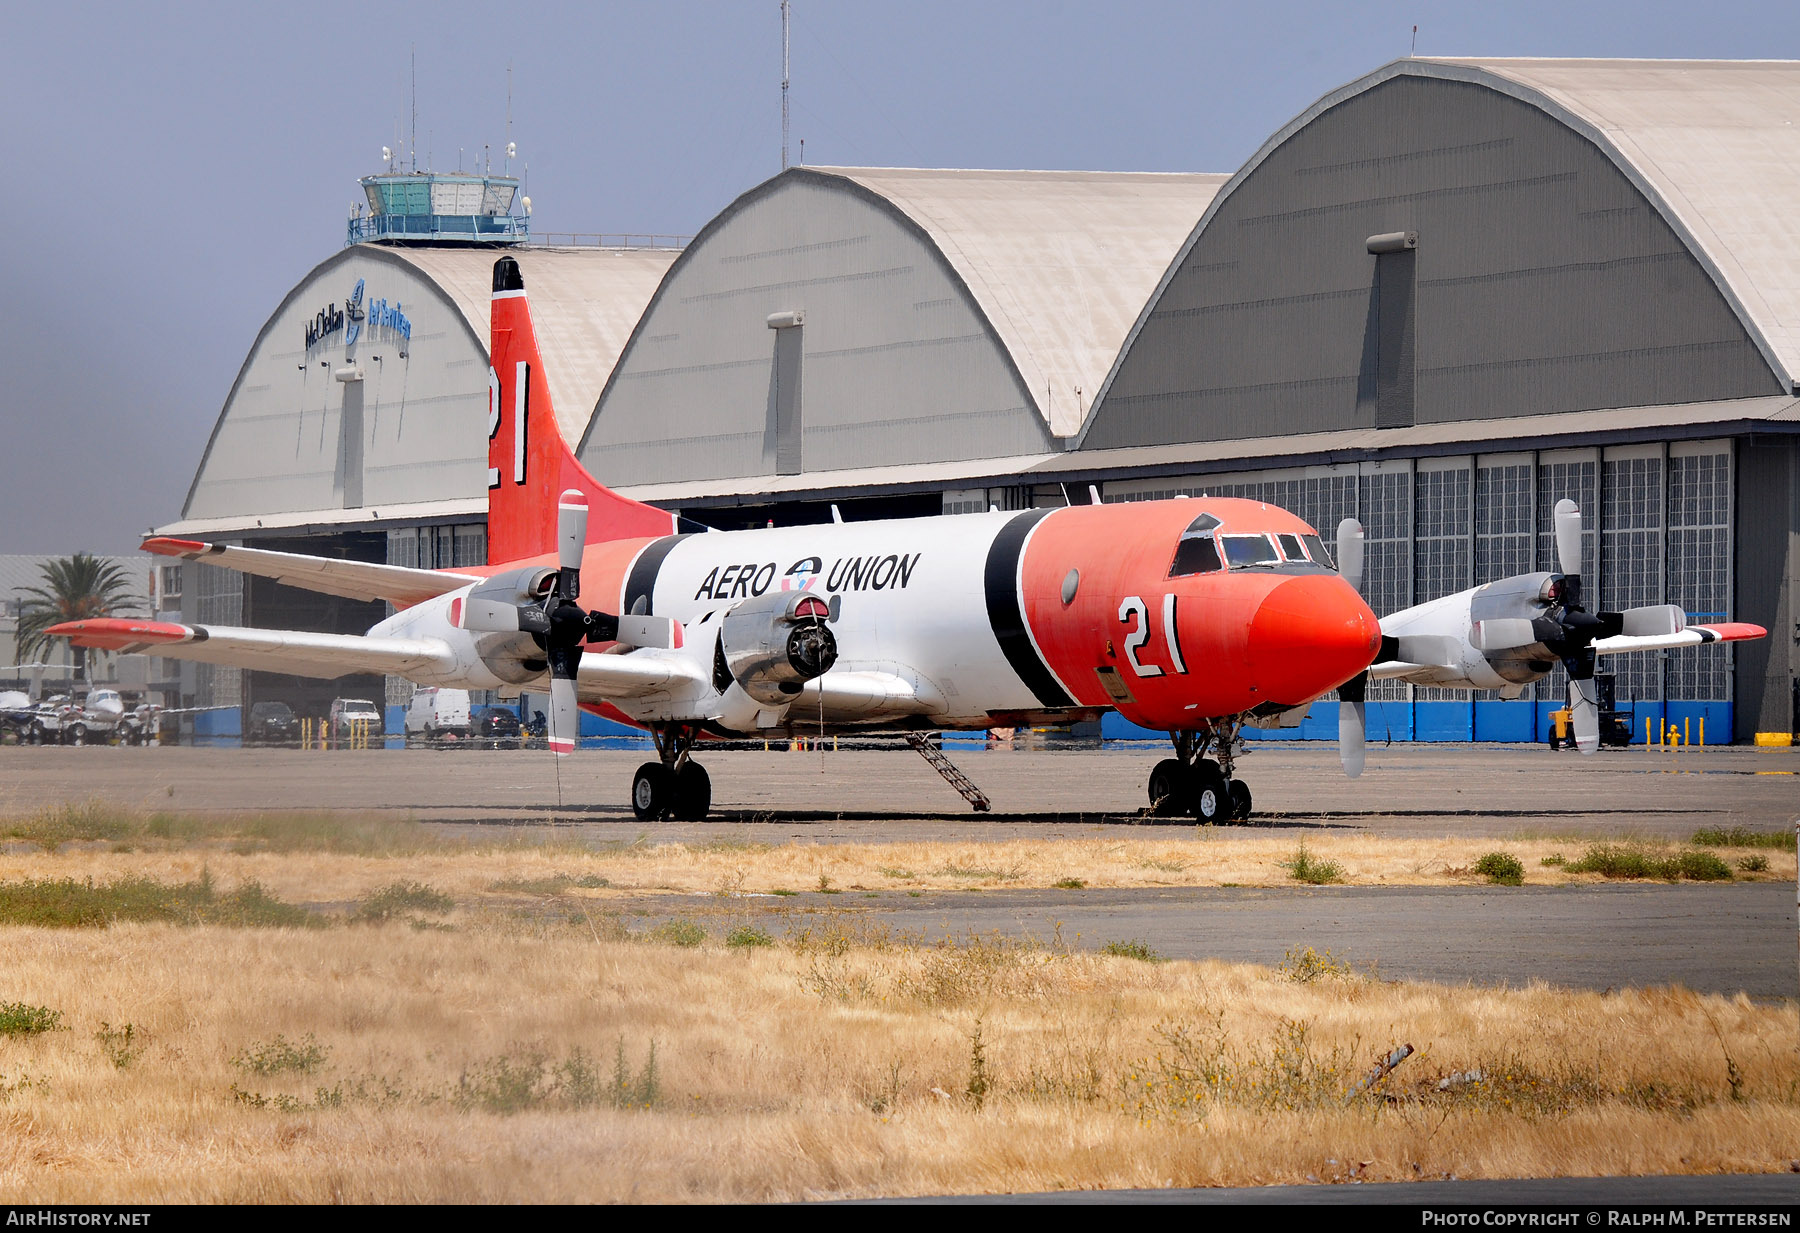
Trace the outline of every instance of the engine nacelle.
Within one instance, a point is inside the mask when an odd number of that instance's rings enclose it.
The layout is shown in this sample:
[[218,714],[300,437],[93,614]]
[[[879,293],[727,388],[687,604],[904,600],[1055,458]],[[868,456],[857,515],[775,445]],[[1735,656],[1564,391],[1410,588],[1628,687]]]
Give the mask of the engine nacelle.
[[[462,602],[462,611],[451,610],[451,623],[469,629],[472,615],[482,611],[492,612],[502,622],[516,619],[518,605],[541,603],[556,587],[557,569],[544,567],[525,567],[496,574],[473,586]],[[543,648],[528,632],[511,633],[479,633],[474,635],[475,650],[487,668],[507,684],[522,684],[532,680],[546,670]]]
[[793,701],[806,682],[825,674],[837,660],[837,641],[826,624],[830,610],[824,600],[807,592],[773,592],[745,600],[725,614],[719,639],[714,681],[722,693],[734,680],[750,697],[767,704],[784,705]]

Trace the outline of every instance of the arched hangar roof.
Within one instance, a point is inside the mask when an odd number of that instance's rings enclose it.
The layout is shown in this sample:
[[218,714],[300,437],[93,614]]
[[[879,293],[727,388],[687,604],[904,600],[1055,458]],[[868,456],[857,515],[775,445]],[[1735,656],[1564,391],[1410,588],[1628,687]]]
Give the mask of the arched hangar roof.
[[884,199],[929,235],[969,289],[1018,366],[1027,389],[1041,399],[1038,409],[1056,436],[1071,436],[1078,430],[1131,325],[1196,218],[1229,177],[1223,174],[895,169],[817,167],[810,171],[846,178]]
[[1713,269],[1773,367],[1791,391],[1800,380],[1800,164],[1800,61],[1607,60],[1587,59],[1438,59],[1400,63],[1384,69],[1474,82],[1512,94],[1555,115],[1594,141],[1649,197],[1663,215]]
[[803,312],[804,471],[832,470],[876,460],[920,462],[1041,452],[1078,430],[1126,332],[1200,212],[1226,177],[1222,175],[805,167],[789,169],[738,198],[696,236],[667,275],[618,363],[578,452],[598,477],[617,482],[747,478],[776,472],[773,342],[765,318],[782,312]]
[[1088,449],[1171,440],[1369,427],[1377,303],[1361,236],[1417,228],[1418,422],[1792,393],[1800,376],[1800,113],[1800,61],[1726,61],[1407,59],[1395,62],[1326,95],[1278,131],[1214,197],[1143,309],[1105,382],[1080,443]]
[[[399,248],[364,243],[338,252],[304,276],[265,322],[228,393],[190,487],[180,521],[162,530],[190,534],[356,523],[454,514],[479,516],[485,508],[485,376],[494,249]],[[567,439],[579,439],[608,375],[650,296],[678,254],[672,249],[514,248],[532,290],[534,319],[559,422]],[[353,357],[341,327],[315,341],[308,329],[320,309],[341,309],[358,281],[366,282],[367,305],[378,299],[405,312],[409,342],[371,320],[354,355],[366,378],[354,387],[333,380],[333,369]]]

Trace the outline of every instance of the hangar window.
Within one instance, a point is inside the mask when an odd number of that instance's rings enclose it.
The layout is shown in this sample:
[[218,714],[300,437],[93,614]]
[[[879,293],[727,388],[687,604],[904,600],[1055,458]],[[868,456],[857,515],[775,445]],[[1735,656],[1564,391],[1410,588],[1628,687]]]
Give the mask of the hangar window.
[[1200,514],[1182,534],[1169,575],[1173,578],[1220,571],[1224,568],[1213,535],[1214,530],[1220,525],[1219,519],[1210,514]]

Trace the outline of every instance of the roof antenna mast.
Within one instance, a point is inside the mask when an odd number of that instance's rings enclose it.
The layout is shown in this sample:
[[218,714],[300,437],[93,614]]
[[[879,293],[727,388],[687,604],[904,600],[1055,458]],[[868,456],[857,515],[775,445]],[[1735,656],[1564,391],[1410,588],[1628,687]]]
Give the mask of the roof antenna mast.
[[1409,58],[1416,58],[1416,48],[1418,27],[1415,23],[1412,27],[1411,48],[1409,54]]
[[781,0],[782,35],[783,51],[783,71],[781,91],[782,149],[781,167],[784,172],[789,166],[789,30],[790,9],[789,0]]

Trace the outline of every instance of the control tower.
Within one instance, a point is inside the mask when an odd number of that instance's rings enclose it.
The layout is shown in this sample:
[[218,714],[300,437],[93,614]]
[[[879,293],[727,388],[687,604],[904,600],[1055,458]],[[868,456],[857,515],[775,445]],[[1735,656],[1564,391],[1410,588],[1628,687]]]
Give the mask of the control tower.
[[392,171],[360,179],[369,204],[366,213],[359,204],[348,219],[346,246],[370,241],[401,245],[515,245],[529,241],[529,199],[524,199],[525,213],[512,213],[520,181],[507,175]]

